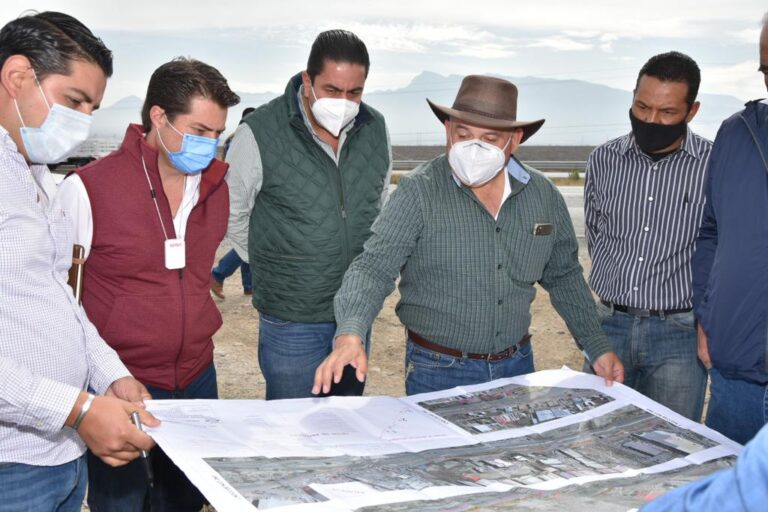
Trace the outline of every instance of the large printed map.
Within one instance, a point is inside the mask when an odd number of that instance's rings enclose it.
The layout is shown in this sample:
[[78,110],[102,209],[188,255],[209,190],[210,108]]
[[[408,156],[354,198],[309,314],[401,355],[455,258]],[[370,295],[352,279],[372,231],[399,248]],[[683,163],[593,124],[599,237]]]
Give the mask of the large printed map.
[[629,510],[672,488],[732,464],[740,446],[701,425],[691,422],[622,385],[607,386],[599,378],[564,369],[399,399],[388,397],[337,398],[272,401],[151,401],[148,406],[164,423],[151,432],[164,451],[180,466],[220,512],[232,510],[382,511],[419,510],[550,510],[568,503],[567,510]]

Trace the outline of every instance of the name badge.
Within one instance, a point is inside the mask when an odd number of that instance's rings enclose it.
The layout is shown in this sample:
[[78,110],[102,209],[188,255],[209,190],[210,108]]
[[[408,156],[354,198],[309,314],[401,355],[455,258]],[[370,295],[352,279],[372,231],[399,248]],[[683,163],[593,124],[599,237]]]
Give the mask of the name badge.
[[185,268],[185,241],[182,239],[169,239],[165,241],[165,267],[171,270]]

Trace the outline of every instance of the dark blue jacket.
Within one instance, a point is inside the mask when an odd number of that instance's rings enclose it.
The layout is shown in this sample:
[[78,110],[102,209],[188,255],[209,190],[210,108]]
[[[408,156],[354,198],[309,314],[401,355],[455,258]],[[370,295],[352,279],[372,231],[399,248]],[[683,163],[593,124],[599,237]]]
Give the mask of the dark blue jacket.
[[710,356],[713,364],[725,377],[742,379],[762,383],[768,382],[768,320],[768,169],[768,105],[756,100],[747,104],[745,109],[726,120],[718,132],[710,158],[706,194],[707,202],[693,260],[694,307],[696,316],[708,335]]
[[741,452],[735,467],[715,473],[708,477],[672,491],[658,498],[643,508],[641,512],[693,512],[708,511],[731,512],[764,512],[768,503],[768,424],[757,435]]

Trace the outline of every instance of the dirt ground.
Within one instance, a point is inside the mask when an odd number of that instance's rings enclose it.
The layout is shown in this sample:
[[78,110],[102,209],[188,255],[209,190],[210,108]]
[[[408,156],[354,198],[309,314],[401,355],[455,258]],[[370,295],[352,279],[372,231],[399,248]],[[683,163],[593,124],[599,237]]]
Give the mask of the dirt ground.
[[[226,296],[224,300],[215,299],[222,313],[224,324],[214,339],[216,347],[215,355],[220,397],[226,399],[263,399],[265,395],[265,383],[257,362],[258,318],[249,296],[243,296],[239,271],[225,281],[224,291]],[[405,337],[402,325],[393,311],[400,294],[396,291],[387,300],[374,325],[368,380],[365,395],[381,395],[404,396],[404,363]],[[540,287],[531,309],[533,319],[531,328],[536,370],[558,368],[566,364],[574,369],[581,369],[583,357],[576,347],[562,320],[552,307],[547,293]],[[226,253],[227,247],[219,249],[219,257]]]

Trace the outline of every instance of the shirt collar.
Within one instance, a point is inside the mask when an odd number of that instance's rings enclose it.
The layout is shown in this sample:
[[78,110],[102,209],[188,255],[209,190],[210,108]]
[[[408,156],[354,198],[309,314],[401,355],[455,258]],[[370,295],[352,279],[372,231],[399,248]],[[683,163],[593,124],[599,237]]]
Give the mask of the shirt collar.
[[18,152],[18,148],[7,130],[0,124],[0,138],[2,138],[2,145],[6,147],[9,150],[16,152]]
[[[682,144],[679,150],[696,159],[701,159],[703,155],[700,150],[694,139],[694,134],[689,125],[686,128],[686,133]],[[632,132],[631,132],[625,136],[620,149],[622,154],[625,155],[631,151],[633,151],[638,155],[646,155],[639,147]]]

